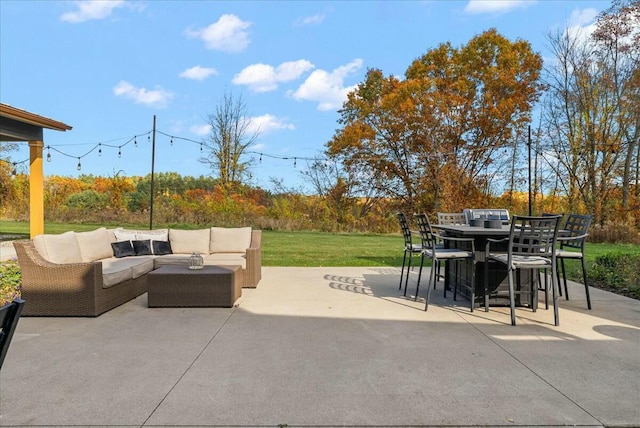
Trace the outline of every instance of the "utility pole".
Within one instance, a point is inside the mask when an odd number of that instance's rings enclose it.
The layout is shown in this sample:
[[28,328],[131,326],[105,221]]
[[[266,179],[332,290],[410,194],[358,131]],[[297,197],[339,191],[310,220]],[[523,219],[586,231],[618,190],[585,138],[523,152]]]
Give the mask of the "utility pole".
[[528,129],[528,140],[527,144],[528,148],[528,215],[532,217],[532,182],[531,159],[531,127],[529,124]]
[[150,197],[150,214],[149,229],[152,230],[153,228],[153,221],[154,199],[154,175],[155,153],[156,126],[156,115],[154,115],[153,118],[152,144],[151,169]]

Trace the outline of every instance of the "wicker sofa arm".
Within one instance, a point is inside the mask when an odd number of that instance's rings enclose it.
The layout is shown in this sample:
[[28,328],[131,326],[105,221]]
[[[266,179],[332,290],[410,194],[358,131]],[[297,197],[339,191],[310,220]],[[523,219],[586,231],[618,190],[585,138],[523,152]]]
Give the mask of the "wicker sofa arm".
[[251,246],[246,251],[246,268],[244,280],[244,287],[255,288],[261,279],[261,257],[262,235],[262,230],[252,230]]
[[43,258],[30,240],[14,241],[14,246],[22,274],[22,298],[26,301],[24,315],[39,314],[42,308],[34,307],[44,300],[46,304],[55,305],[54,299],[69,299],[74,304],[82,305],[83,304],[92,305],[97,290],[102,288],[102,263],[98,262],[61,264],[52,263]]

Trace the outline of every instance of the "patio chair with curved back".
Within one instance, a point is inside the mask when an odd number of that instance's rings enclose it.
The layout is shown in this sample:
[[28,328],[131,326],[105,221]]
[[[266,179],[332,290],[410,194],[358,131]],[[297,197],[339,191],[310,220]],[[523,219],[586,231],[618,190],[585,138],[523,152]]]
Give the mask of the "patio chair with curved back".
[[563,234],[558,237],[559,246],[556,250],[556,257],[559,261],[557,276],[560,285],[560,269],[562,272],[564,287],[565,298],[569,300],[564,260],[572,260],[580,260],[582,268],[583,278],[588,309],[591,309],[591,305],[585,260],[585,244],[588,234],[588,230],[593,219],[593,215],[587,215],[569,214],[562,230]]
[[[407,265],[407,271],[405,281],[405,294],[409,277],[409,273],[411,268],[411,261],[413,256],[421,253],[423,247],[419,244],[413,244],[412,235],[406,215],[402,212],[398,212],[397,215],[403,236],[404,240],[404,249],[399,288],[401,291],[402,286],[405,264]],[[407,255],[409,255],[408,264],[407,261]]]
[[[515,295],[530,294],[532,298],[530,302],[532,310],[536,312],[538,285],[530,284],[530,290],[515,289],[514,282],[514,273],[520,270],[543,270],[546,275],[547,270],[551,269],[552,294],[554,310],[554,325],[559,326],[559,318],[556,292],[557,288],[555,275],[556,269],[556,245],[560,215],[535,217],[523,216],[513,216],[511,224],[509,237],[504,239],[488,239],[486,246],[486,263],[495,262],[506,265],[507,269],[510,308],[512,325],[516,326],[515,311]],[[508,252],[491,252],[491,243],[502,242],[508,239]],[[489,280],[488,274],[489,268],[485,266],[484,272],[486,285]],[[485,306],[488,306],[489,295],[485,295]]]
[[8,350],[20,316],[24,305],[25,301],[21,299],[15,299],[14,301],[0,308],[0,369],[1,369]]
[[[471,294],[470,303],[470,308],[472,312],[475,304],[475,246],[473,238],[462,238],[443,236],[433,232],[431,225],[426,214],[421,213],[414,216],[418,227],[422,243],[422,247],[421,260],[414,300],[418,298],[421,276],[425,257],[431,258],[431,265],[429,281],[427,287],[427,295],[425,299],[425,311],[428,310],[429,299],[431,288],[431,283],[434,282],[434,289],[437,278],[436,274],[437,268],[442,261],[455,261],[456,265],[455,269],[454,300],[456,299],[458,287],[461,286],[468,288]],[[466,260],[473,263],[472,274],[470,284],[459,284],[458,277],[457,261]],[[467,242],[470,246],[470,250],[457,248],[457,244],[461,242]],[[445,287],[444,295],[446,298],[446,285]],[[444,243],[444,246],[440,246],[439,243]]]

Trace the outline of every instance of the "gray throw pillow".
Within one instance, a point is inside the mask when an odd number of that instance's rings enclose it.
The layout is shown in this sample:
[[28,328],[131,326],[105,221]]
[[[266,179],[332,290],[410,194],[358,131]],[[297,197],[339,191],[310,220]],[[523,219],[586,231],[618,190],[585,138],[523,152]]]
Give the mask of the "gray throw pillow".
[[172,254],[172,249],[169,241],[161,241],[153,240],[152,242],[153,250],[153,254],[157,255],[161,255]]
[[135,251],[135,255],[139,256],[142,255],[152,255],[151,242],[150,240],[133,240],[132,243],[133,247]]
[[111,243],[111,246],[113,250],[114,255],[116,258],[120,258],[129,256],[133,256],[137,255],[131,242],[127,240],[128,241],[123,241]]

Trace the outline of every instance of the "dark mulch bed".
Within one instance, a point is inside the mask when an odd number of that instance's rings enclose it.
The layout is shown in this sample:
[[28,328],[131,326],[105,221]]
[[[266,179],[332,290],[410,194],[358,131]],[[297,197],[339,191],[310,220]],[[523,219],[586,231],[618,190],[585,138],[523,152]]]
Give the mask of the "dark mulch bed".
[[10,233],[12,234],[4,233],[0,233],[0,242],[6,241],[10,241],[23,239],[27,239],[31,236],[27,233],[22,234],[20,233]]
[[632,289],[626,288],[619,288],[613,287],[603,284],[596,282],[589,281],[589,286],[597,288],[607,291],[620,295],[621,295],[638,300],[640,300],[640,290],[637,288]]

